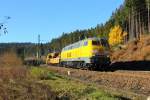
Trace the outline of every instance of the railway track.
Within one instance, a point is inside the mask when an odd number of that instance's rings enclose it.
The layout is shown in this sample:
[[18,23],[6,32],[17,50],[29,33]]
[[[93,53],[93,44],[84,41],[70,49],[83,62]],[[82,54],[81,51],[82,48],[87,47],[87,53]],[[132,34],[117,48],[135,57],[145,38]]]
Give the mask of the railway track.
[[70,76],[68,77],[76,78],[85,82],[92,82],[101,86],[107,87],[108,88],[112,88],[120,90],[126,91],[137,94],[143,96],[149,96],[150,94],[150,71],[133,71],[123,70],[119,70],[112,72],[107,71],[109,72],[92,71],[77,69],[67,68],[51,66],[48,66],[49,69],[63,75],[67,75],[69,70],[70,74]]
[[41,66],[47,66],[48,68],[52,67],[50,68],[61,69],[70,70],[77,71],[75,70],[79,71],[90,72],[94,73],[92,72],[97,73],[105,74],[108,73],[106,74],[120,75],[130,76],[139,77],[144,77],[147,78],[145,77],[150,78],[150,71],[139,71],[129,70],[131,69],[127,70],[117,70],[113,71],[109,70],[105,71],[93,71],[86,69],[82,69],[76,68],[78,69],[72,68],[70,68],[57,66],[48,65],[50,66],[44,65]]
[[[87,69],[82,69],[76,68],[78,69],[63,67],[57,66],[53,66],[51,65],[47,67],[51,68],[50,67],[58,69],[60,68],[63,69],[75,70],[73,71],[77,70],[80,71],[78,70],[82,71],[91,72],[99,73],[103,74],[104,73],[116,75],[123,75],[128,76],[132,76],[136,77],[134,76],[139,77],[144,77],[147,78],[145,77],[149,78],[150,76],[150,70],[148,71],[141,71],[137,70],[139,71],[135,70],[129,70],[131,69],[127,70],[119,70],[111,71],[113,70],[101,71],[91,71]],[[48,66],[46,65],[41,65],[44,66]]]

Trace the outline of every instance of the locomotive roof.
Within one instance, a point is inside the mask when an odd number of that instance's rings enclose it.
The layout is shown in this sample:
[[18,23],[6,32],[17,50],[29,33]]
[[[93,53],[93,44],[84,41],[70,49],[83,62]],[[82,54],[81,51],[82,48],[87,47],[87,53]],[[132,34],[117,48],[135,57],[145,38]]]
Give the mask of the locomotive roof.
[[86,40],[96,40],[105,39],[107,38],[101,38],[94,37],[85,39]]
[[80,46],[83,41],[92,40],[98,40],[98,41],[102,39],[106,39],[107,38],[102,38],[92,37],[94,38],[89,38],[82,40],[79,41],[69,45],[63,48],[62,50],[66,49],[70,47],[75,47],[76,45]]

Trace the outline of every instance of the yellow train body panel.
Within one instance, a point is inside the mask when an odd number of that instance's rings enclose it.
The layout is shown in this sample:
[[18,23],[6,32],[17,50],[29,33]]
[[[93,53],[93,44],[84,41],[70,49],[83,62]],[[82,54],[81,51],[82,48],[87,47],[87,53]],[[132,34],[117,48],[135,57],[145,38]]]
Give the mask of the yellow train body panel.
[[[61,61],[79,61],[84,60],[82,61],[87,61],[87,63],[90,63],[90,61],[88,61],[90,58],[96,55],[104,55],[105,49],[105,47],[104,46],[99,44],[100,45],[93,45],[93,43],[94,39],[85,39],[87,40],[83,40],[76,43],[70,45],[64,48],[61,53]],[[97,53],[97,54],[93,52],[96,51]]]
[[61,58],[52,58],[54,59],[50,59],[49,62],[51,64],[58,64],[60,59]]
[[93,54],[89,53],[89,51],[93,52],[91,50],[91,46],[90,45],[88,46],[84,46],[77,48],[65,51],[62,51],[61,53],[61,57],[62,61],[64,59],[70,59],[84,57],[91,57],[92,55]]

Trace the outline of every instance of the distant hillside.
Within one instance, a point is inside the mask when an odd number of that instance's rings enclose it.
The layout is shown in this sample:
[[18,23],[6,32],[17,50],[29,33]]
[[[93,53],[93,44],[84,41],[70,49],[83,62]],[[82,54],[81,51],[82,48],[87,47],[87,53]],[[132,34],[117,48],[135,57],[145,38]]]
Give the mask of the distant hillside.
[[34,46],[36,44],[32,43],[0,43],[0,49],[2,49],[9,48],[9,49],[14,47],[15,48],[25,47]]
[[[33,43],[0,43],[0,54],[3,54],[4,52],[15,51],[19,56],[28,57],[33,56],[31,57],[36,56],[37,50],[37,44]],[[48,45],[46,44],[40,44],[39,48],[40,50],[42,55],[46,55],[48,52]]]

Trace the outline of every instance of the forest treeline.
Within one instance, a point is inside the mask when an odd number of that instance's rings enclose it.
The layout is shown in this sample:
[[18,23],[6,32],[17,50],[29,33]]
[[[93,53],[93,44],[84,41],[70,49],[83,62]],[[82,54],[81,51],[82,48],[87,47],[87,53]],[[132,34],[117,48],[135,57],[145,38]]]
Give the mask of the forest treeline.
[[48,51],[49,53],[48,49],[48,45],[46,44],[39,44],[39,47],[38,44],[32,43],[0,43],[0,56],[8,52],[15,52],[18,56],[22,58],[23,61],[25,59],[23,58],[32,57],[36,57],[37,55],[38,48],[40,50],[40,54],[43,55],[47,55]]
[[[140,39],[140,36],[143,34],[148,34],[150,31],[150,20],[149,16],[150,10],[149,11],[150,5],[150,0],[125,0],[123,4],[112,13],[112,15],[108,21],[104,24],[98,24],[96,27],[88,29],[80,30],[76,30],[73,32],[67,33],[63,33],[60,37],[52,39],[50,43],[49,42],[49,47],[51,51],[59,51],[64,47],[67,45],[83,39],[85,38],[94,37],[100,37],[111,38],[110,42],[111,41],[114,41],[116,37],[114,36],[118,36],[118,34],[122,35],[123,37],[118,39],[122,39],[117,41],[117,43],[111,42],[111,43],[117,44],[121,43],[125,43],[130,40],[136,39]],[[109,35],[110,33],[115,35]],[[117,30],[116,27],[119,27]],[[112,31],[112,30],[116,30],[117,31]],[[120,31],[119,32],[119,33],[116,32]],[[114,37],[109,37],[112,36]],[[113,29],[114,28],[116,29]]]
[[34,52],[36,52],[36,48],[35,44],[31,43],[0,43],[0,55],[2,55],[8,52],[16,52],[18,55],[19,56],[23,59],[26,57],[24,56],[30,56],[35,55]]

